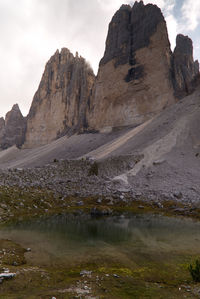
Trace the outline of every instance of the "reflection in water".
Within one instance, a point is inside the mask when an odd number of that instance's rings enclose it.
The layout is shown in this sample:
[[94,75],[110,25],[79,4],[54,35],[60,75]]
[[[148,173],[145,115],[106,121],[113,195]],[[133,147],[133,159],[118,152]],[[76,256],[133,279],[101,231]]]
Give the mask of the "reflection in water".
[[90,216],[57,215],[46,218],[21,222],[13,224],[5,228],[0,231],[0,238],[9,238],[21,244],[25,247],[32,247],[32,252],[30,258],[32,262],[37,261],[50,264],[56,262],[60,259],[65,263],[90,259],[103,256],[112,259],[124,260],[128,263],[140,255],[144,257],[145,254],[152,255],[179,252],[199,253],[200,243],[200,223],[187,219],[179,219],[160,216],[148,215],[134,215],[127,217],[110,217],[97,219]]

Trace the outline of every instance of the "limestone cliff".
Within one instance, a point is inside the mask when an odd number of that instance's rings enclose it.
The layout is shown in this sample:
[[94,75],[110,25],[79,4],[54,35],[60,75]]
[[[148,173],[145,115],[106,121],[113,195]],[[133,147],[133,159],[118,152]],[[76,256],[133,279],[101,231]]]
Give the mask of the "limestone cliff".
[[[193,80],[199,73],[199,66],[198,61],[194,62],[192,42],[189,38],[178,34],[176,47],[173,54],[171,50],[165,21],[160,9],[155,5],[150,4],[144,5],[143,1],[137,2],[132,6],[123,4],[110,21],[104,56],[100,62],[97,78],[84,58],[74,55],[66,48],[56,52],[47,63],[38,89],[34,97],[27,119],[27,127],[24,147],[34,147],[46,144],[66,134],[70,135],[86,129],[91,130],[109,130],[113,128],[130,125],[135,126],[151,118],[162,110],[193,90]],[[0,139],[3,149],[14,142],[9,141],[5,132],[6,124],[0,118]],[[21,144],[24,137],[17,143]]]
[[28,115],[25,147],[32,147],[46,144],[55,139],[67,133],[79,130],[84,126],[85,120],[85,113],[87,104],[95,78],[92,70],[84,58],[78,56],[77,53],[75,57],[68,49],[64,48],[59,53],[58,49],[55,54],[51,57],[47,64],[38,89],[35,95]]
[[100,63],[97,78],[87,114],[88,126],[95,129],[102,129],[106,127],[111,127],[129,125],[137,125],[150,118],[168,105],[175,101],[173,87],[171,77],[171,53],[167,30],[165,21],[160,9],[155,5],[150,4],[146,5],[141,1],[135,3],[132,8],[128,5],[122,5],[120,9],[114,15],[109,25],[109,28],[104,56]]
[[193,47],[192,40],[187,36],[186,36],[179,34],[176,39],[176,46],[173,55],[173,62],[172,60],[173,66],[172,65],[173,73],[173,79],[175,94],[178,98],[180,98],[192,92],[194,88],[193,83],[194,78],[199,74],[199,65],[198,60],[194,62],[193,57]]
[[24,141],[26,126],[26,118],[24,118],[17,104],[15,104],[12,108],[6,115],[5,120],[2,118],[0,118],[0,147],[1,149],[5,149],[13,145],[17,145],[18,147],[22,145]]

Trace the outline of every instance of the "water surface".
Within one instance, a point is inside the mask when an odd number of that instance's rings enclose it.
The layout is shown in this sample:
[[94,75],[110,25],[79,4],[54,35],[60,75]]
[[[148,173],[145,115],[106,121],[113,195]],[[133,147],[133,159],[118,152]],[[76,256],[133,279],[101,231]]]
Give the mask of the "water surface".
[[49,217],[31,220],[12,224],[0,230],[0,238],[7,238],[19,243],[26,248],[31,247],[31,252],[27,254],[28,263],[43,265],[64,264],[69,265],[73,263],[91,262],[98,258],[105,262],[112,261],[129,265],[142,261],[148,261],[152,259],[161,260],[178,255],[195,255],[200,254],[200,223],[189,219],[173,218],[156,215],[139,215],[125,216],[101,218],[97,219],[89,216],[58,215]]

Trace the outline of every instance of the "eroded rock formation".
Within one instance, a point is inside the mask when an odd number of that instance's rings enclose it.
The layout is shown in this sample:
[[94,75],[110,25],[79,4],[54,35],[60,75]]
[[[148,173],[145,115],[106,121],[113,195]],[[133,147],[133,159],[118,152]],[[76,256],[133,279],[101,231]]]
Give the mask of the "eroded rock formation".
[[95,86],[93,91],[93,95],[88,112],[88,124],[90,128],[101,129],[107,127],[111,127],[129,125],[137,125],[150,118],[168,105],[175,101],[172,80],[170,79],[171,65],[171,53],[167,30],[165,21],[160,9],[155,5],[150,4],[146,5],[141,1],[135,3],[132,8],[128,5],[122,5],[120,9],[116,12],[109,25],[109,28],[104,56],[101,61]]
[[178,98],[180,98],[192,92],[194,88],[193,83],[194,78],[199,74],[199,65],[198,61],[194,61],[193,58],[193,44],[191,39],[187,36],[185,36],[181,34],[178,34],[176,40],[176,46],[173,55],[172,67],[173,71],[173,79],[175,94]]
[[55,54],[51,57],[47,64],[38,89],[35,95],[28,115],[27,128],[25,147],[32,147],[49,143],[51,141],[67,133],[80,130],[84,126],[85,120],[85,114],[87,104],[95,78],[92,70],[84,58],[78,56],[77,53],[75,57],[68,49],[64,48],[59,53],[58,49]]
[[24,142],[26,126],[26,118],[24,118],[19,108],[18,104],[15,104],[12,108],[6,115],[5,120],[2,118],[0,118],[0,147],[1,149],[5,149],[13,145],[17,145],[19,148]]
[[[193,91],[194,87],[194,80],[199,74],[199,63],[193,60],[193,50],[192,41],[186,36],[178,35],[176,47],[173,54],[171,50],[165,20],[159,8],[155,5],[150,4],[144,5],[143,1],[137,2],[132,6],[123,4],[110,21],[104,56],[100,61],[97,79],[92,70],[84,58],[72,54],[68,49],[64,48],[59,53],[58,49],[47,63],[38,89],[34,97],[27,119],[27,127],[24,147],[34,147],[46,144],[66,134],[70,135],[85,130],[92,130],[109,131],[114,127],[129,126],[135,126],[144,122],[175,102],[180,98]],[[0,145],[3,149],[15,143],[20,146],[24,140],[24,126],[22,116],[18,115],[21,120],[20,129],[15,133],[17,126],[13,125],[13,132],[11,133],[12,125],[7,126],[8,121],[0,118]]]

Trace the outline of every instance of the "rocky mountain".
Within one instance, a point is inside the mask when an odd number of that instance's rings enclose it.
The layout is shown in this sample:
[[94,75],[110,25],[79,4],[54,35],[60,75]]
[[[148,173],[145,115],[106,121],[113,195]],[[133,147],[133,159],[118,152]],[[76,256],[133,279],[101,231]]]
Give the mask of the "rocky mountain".
[[18,104],[14,104],[12,108],[6,115],[5,120],[3,119],[5,118],[0,118],[0,147],[1,149],[5,149],[13,145],[17,145],[17,147],[19,147],[23,144],[25,139],[26,123],[26,118],[24,118],[19,108]]
[[187,36],[186,36],[179,34],[176,39],[176,45],[172,58],[173,81],[174,85],[175,95],[179,98],[180,98],[192,92],[194,89],[193,81],[195,77],[199,74],[199,65],[198,60],[194,62],[193,57],[193,44],[191,39]]
[[[86,131],[99,131],[103,133],[112,131],[116,127],[137,126],[154,117],[167,107],[175,103],[186,95],[193,92],[195,85],[195,79],[199,74],[199,62],[193,60],[193,46],[190,38],[179,34],[176,40],[176,46],[174,52],[171,51],[165,19],[160,9],[155,5],[150,4],[144,5],[143,1],[137,2],[132,6],[123,4],[110,21],[104,56],[100,61],[98,73],[96,77],[87,62],[77,53],[75,57],[68,49],[64,48],[53,55],[47,63],[38,89],[34,96],[27,120],[24,148],[30,148],[47,144],[65,135],[70,135]],[[12,145],[14,141],[8,142],[8,135],[5,131],[5,126],[3,118],[0,122],[0,136],[2,149]],[[17,134],[17,144],[24,142],[24,130],[20,142]],[[15,134],[15,128],[12,134]]]
[[169,105],[175,102],[174,92],[172,82],[170,77],[171,67],[171,50],[165,21],[160,9],[155,5],[150,4],[146,5],[141,1],[135,3],[132,7],[128,5],[122,5],[120,9],[116,12],[109,25],[109,28],[104,56],[100,62],[99,70],[95,86],[93,91],[93,95],[88,113],[88,120],[89,126],[98,129],[108,126],[138,125],[151,117]]
[[98,76],[94,88],[88,112],[88,126],[100,130],[106,127],[111,127],[131,125],[137,125],[151,118],[169,105],[176,102],[180,98],[193,91],[193,81],[195,77],[199,72],[199,67],[198,62],[193,60],[193,49],[192,42],[189,38],[182,35],[177,35],[176,46],[173,54],[171,50],[166,25],[166,23],[160,9],[155,5],[150,4],[146,5],[142,1],[134,3],[133,7],[127,5],[122,5],[120,9],[116,12],[109,25],[109,28],[104,56],[100,62]]
[[71,134],[84,126],[86,113],[85,113],[87,104],[95,78],[92,70],[84,58],[78,56],[78,52],[75,57],[68,49],[64,48],[60,52],[57,50],[47,63],[38,89],[34,97],[27,119],[27,127],[25,147],[33,147],[48,143],[53,140],[67,133]]

